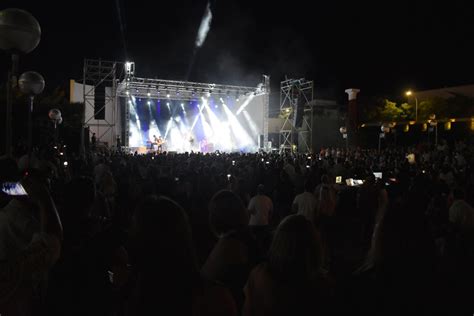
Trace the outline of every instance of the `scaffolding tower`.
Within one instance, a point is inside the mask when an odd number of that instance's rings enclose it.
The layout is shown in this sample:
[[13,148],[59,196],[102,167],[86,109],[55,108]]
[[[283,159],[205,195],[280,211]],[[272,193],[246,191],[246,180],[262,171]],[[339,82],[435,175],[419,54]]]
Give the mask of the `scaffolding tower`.
[[[299,150],[305,152],[312,152],[312,135],[313,113],[313,109],[310,102],[313,100],[313,81],[309,81],[303,78],[298,79],[286,79],[280,83],[280,116],[285,120],[280,130],[279,136],[280,148],[280,153],[287,152],[295,152]],[[296,120],[298,115],[302,115],[302,123],[300,127],[297,127]]]
[[[117,119],[117,99],[116,97],[117,83],[123,80],[125,75],[124,70],[124,63],[113,61],[106,61],[99,59],[85,59],[83,71],[83,96],[84,108],[82,120],[81,145],[81,151],[85,154],[85,130],[92,127],[97,131],[96,139],[99,143],[102,137],[111,131],[115,136],[117,133],[116,129]],[[112,117],[98,119],[94,116],[98,113],[105,112],[106,107],[112,107]],[[99,96],[104,100],[99,107],[96,103],[99,93],[103,94]],[[110,88],[110,93],[105,92],[105,88]],[[104,86],[104,89],[98,89],[99,86]]]

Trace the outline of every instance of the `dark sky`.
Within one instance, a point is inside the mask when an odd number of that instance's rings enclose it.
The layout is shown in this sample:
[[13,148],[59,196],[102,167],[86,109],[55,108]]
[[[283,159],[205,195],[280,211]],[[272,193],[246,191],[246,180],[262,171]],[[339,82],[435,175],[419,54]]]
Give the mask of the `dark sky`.
[[[423,89],[474,83],[474,1],[459,2],[455,1],[423,2],[378,1],[370,4],[359,1],[287,1],[283,4],[273,1],[254,1],[219,0],[212,2],[213,20],[207,39],[197,54],[190,81],[256,85],[264,74],[271,74],[273,92],[278,91],[279,83],[284,76],[314,79],[316,91],[322,95],[344,96],[344,88],[357,87],[365,95],[383,95],[397,97],[407,88]],[[20,70],[36,70],[42,73],[50,86],[82,76],[83,57],[123,61],[126,57],[135,62],[137,76],[184,80],[192,56],[195,38],[207,1],[191,1],[177,0],[161,1],[121,0],[45,1],[1,0],[0,8],[17,7],[27,10],[37,18],[42,28],[41,44],[32,53],[22,58]],[[117,2],[120,8],[127,51],[125,51],[121,35]],[[3,74],[8,60],[2,53],[1,60]]]

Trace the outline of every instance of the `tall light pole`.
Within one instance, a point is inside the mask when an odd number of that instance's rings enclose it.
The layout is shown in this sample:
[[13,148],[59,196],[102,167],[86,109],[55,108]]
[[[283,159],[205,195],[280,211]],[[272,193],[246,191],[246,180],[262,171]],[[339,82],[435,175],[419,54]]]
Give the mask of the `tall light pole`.
[[345,138],[346,146],[346,152],[348,149],[348,136],[347,129],[344,125],[342,128],[341,126],[339,130],[343,137],[344,140]]
[[17,86],[17,73],[19,54],[27,54],[36,48],[40,41],[41,35],[41,29],[37,20],[29,13],[20,9],[11,8],[0,11],[0,49],[6,51],[11,57],[11,70],[8,71],[6,85],[6,98],[5,147],[5,152],[8,156],[12,154],[12,105],[13,91]]
[[22,74],[19,79],[18,82],[21,92],[27,95],[29,99],[28,120],[28,154],[32,154],[32,137],[33,123],[32,119],[33,107],[33,101],[35,96],[43,92],[45,86],[45,82],[43,77],[38,73],[33,71],[29,71]]
[[[418,104],[418,100],[416,96],[414,96],[415,100],[415,121],[417,121],[417,112]],[[409,97],[413,95],[412,91],[410,90],[409,90],[404,94]]]

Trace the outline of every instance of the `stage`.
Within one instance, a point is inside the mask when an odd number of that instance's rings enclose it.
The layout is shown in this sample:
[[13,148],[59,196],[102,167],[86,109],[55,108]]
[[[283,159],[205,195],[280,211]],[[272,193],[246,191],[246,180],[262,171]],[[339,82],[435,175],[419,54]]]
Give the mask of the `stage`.
[[129,129],[128,140],[129,147],[149,147],[155,137],[161,137],[164,141],[162,145],[166,151],[185,152],[195,151],[206,152],[212,152],[218,150],[224,152],[233,152],[237,151],[254,152],[258,150],[259,144],[259,137],[263,132],[263,96],[241,96],[243,101],[237,100],[233,97],[226,98],[225,102],[223,98],[203,97],[190,101],[185,101],[168,98],[162,99],[153,99],[136,97],[132,95],[122,100],[129,109],[130,113],[128,124]]
[[118,136],[122,141],[122,145],[141,153],[153,151],[150,146],[158,136],[163,139],[162,151],[185,152],[254,152],[266,147],[268,140],[268,117],[270,82],[269,77],[264,75],[262,82],[255,83],[255,86],[243,86],[143,78],[135,77],[135,64],[131,62],[111,62],[91,60],[85,60],[83,82],[92,84],[82,84],[71,80],[71,102],[85,102],[84,126],[87,126],[90,134],[95,133],[98,141],[105,143],[110,147],[116,145]]

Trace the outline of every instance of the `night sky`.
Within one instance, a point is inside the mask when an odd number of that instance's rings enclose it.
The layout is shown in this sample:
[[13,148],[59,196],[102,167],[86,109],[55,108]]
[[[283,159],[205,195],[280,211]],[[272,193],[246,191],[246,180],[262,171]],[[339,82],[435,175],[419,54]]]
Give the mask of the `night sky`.
[[[280,80],[286,75],[290,77],[303,77],[314,80],[317,96],[343,98],[345,88],[353,87],[361,89],[361,94],[399,97],[408,87],[417,90],[474,83],[474,1],[424,2],[377,1],[369,5],[359,1],[286,1],[283,5],[276,2],[220,0],[211,2],[213,15],[211,29],[203,46],[197,53],[190,81],[232,84],[257,85],[263,73],[271,75],[273,92],[277,92]],[[181,80],[185,78],[193,53],[195,38],[207,1],[191,1],[175,0],[165,1],[111,0],[43,1],[1,0],[0,8],[17,7],[27,10],[37,18],[42,28],[42,40],[36,50],[21,59],[21,71],[36,70],[42,73],[50,87],[66,82],[70,78],[79,79],[82,75],[83,57],[122,61],[127,58],[136,62],[136,74],[141,77]],[[2,53],[0,70],[4,73],[8,60]],[[120,19],[124,30],[122,38]]]

